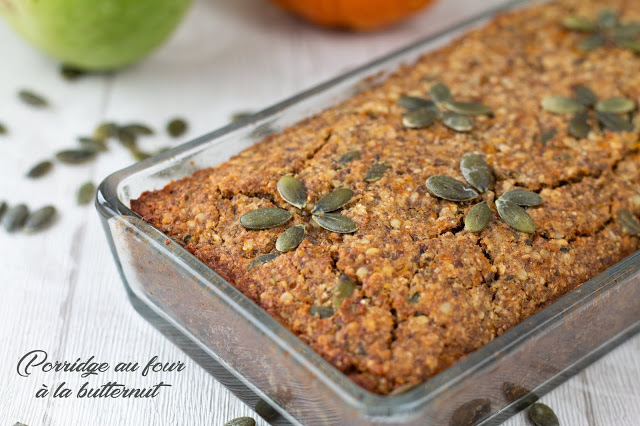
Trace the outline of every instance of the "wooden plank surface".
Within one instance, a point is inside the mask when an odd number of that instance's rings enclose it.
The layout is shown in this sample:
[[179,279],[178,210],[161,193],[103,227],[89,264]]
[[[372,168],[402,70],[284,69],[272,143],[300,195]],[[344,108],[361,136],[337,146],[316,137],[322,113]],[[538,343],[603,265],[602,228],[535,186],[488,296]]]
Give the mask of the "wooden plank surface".
[[[96,123],[105,119],[124,121],[140,120],[160,130],[171,116],[188,117],[191,131],[177,142],[161,133],[144,141],[144,148],[172,146],[225,124],[232,113],[241,110],[257,110],[408,43],[488,7],[500,1],[449,0],[393,29],[371,34],[354,34],[316,29],[286,15],[263,0],[196,0],[183,25],[168,44],[138,65],[109,76],[92,76],[69,84],[58,77],[56,64],[33,50],[0,21],[0,121],[8,124],[10,135],[0,138],[0,198],[13,204],[24,201],[34,208],[53,202],[61,213],[51,230],[34,235],[0,233],[0,290],[0,424],[7,425],[20,421],[30,425],[220,425],[232,417],[255,414],[134,311],[125,294],[93,206],[75,207],[74,194],[79,184],[90,179],[98,183],[110,173],[132,162],[125,150],[114,148],[90,165],[67,167],[56,165],[50,176],[34,181],[22,177],[30,165],[73,143],[76,136],[89,133]],[[565,425],[637,425],[640,414],[640,336],[635,337],[542,399],[554,408]],[[15,369],[21,356],[33,349],[47,350],[51,360],[95,359],[113,365],[121,361],[145,362],[154,355],[163,361],[182,361],[187,365],[185,371],[147,376],[110,372],[96,378],[82,379],[78,374],[35,371],[28,377],[20,377]],[[62,382],[75,389],[86,381],[97,386],[107,380],[120,380],[131,387],[149,387],[162,380],[173,385],[156,398],[128,400],[115,399],[35,398],[35,392],[45,383],[50,389]],[[27,109],[16,99],[15,92],[24,86],[45,94],[54,106],[46,110]],[[505,423],[511,426],[525,425],[529,423],[521,413]]]

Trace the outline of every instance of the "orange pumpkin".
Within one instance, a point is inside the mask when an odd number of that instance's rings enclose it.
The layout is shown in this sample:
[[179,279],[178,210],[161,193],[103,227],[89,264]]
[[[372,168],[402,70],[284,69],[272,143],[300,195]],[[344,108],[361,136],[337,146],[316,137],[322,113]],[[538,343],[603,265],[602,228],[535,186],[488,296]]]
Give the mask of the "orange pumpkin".
[[314,23],[325,26],[362,30],[370,30],[390,25],[412,14],[433,2],[435,0],[271,0],[282,7]]

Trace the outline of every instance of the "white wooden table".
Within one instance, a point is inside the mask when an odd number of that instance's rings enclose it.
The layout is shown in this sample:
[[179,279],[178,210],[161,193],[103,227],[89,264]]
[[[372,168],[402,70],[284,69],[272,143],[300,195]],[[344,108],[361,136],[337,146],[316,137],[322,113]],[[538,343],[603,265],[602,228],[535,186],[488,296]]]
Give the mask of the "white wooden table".
[[[372,34],[353,34],[310,27],[272,7],[266,0],[197,0],[183,23],[168,44],[141,63],[111,76],[93,76],[70,83],[59,78],[57,64],[36,52],[14,34],[4,22],[0,22],[0,122],[6,123],[11,134],[0,138],[0,198],[12,204],[25,201],[33,208],[52,202],[60,212],[57,222],[48,231],[33,235],[0,233],[0,425],[11,425],[18,421],[31,425],[219,425],[236,416],[258,416],[133,311],[122,286],[93,206],[75,206],[75,189],[87,179],[98,183],[108,174],[131,163],[128,153],[116,146],[92,164],[72,167],[57,164],[51,174],[37,181],[24,178],[25,171],[37,161],[51,156],[57,150],[75,145],[75,137],[89,133],[97,122],[107,119],[123,122],[138,120],[160,129],[174,116],[187,117],[191,131],[181,141],[172,141],[162,132],[143,141],[145,149],[176,144],[226,124],[234,111],[259,109],[446,26],[465,15],[471,15],[497,1],[443,0],[433,9],[395,28]],[[563,425],[636,425],[640,423],[640,336],[635,337],[543,398],[558,414]],[[51,360],[95,359],[113,366],[119,361],[145,362],[155,354],[163,361],[182,361],[187,365],[185,371],[146,376],[109,372],[83,380],[78,374],[35,371],[28,377],[19,377],[16,364],[22,355],[36,348],[47,351]],[[161,381],[172,384],[153,399],[93,399],[34,397],[43,384],[52,391],[62,382],[74,390],[87,380],[96,387],[110,379],[134,387],[149,387]],[[54,106],[45,110],[28,109],[16,99],[16,91],[24,86],[46,95]],[[530,424],[522,413],[506,422],[512,426]]]

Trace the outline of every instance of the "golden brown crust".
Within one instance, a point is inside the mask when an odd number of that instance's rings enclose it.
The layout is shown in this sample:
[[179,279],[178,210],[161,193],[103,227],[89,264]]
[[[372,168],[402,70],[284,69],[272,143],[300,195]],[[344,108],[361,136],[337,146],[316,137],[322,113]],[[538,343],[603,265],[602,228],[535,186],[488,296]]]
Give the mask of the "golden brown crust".
[[[640,3],[627,1],[611,2],[566,0],[498,17],[493,23],[399,70],[384,83],[365,90],[346,101],[258,143],[227,162],[171,184],[159,191],[147,192],[131,202],[132,209],[222,275],[353,380],[369,390],[385,394],[401,386],[420,383],[501,334],[519,322],[640,248],[639,239],[623,231],[614,216],[620,207],[640,216],[640,159],[637,133],[591,132],[587,139],[577,140],[566,133],[568,118],[543,111],[539,101],[550,95],[570,95],[575,84],[587,84],[602,98],[617,96],[640,98],[640,56],[612,47],[584,53],[574,48],[582,35],[562,29],[561,19],[571,12],[593,17],[603,5],[620,9],[625,19],[640,20]],[[437,173],[460,179],[459,160],[467,152],[483,153],[497,180],[483,196],[495,212],[487,228],[476,235],[463,230],[463,218],[472,203],[452,203],[431,196],[424,181]],[[470,133],[456,133],[437,123],[427,129],[405,130],[397,100],[403,94],[426,96],[434,80],[448,84],[457,98],[480,101],[492,107],[494,115],[474,118],[475,128]],[[283,174],[293,174],[306,185],[311,204],[335,188],[348,187],[356,193],[341,212],[358,223],[358,232],[347,235],[332,233],[313,224],[308,213],[283,202],[275,187]],[[538,228],[532,235],[517,232],[496,217],[493,199],[515,186],[539,191],[545,201],[542,206],[528,209]],[[256,208],[277,206],[289,210],[294,218],[284,226],[258,231],[247,230],[238,223],[240,215]],[[291,224],[307,224],[307,235],[299,248],[257,268],[249,265],[257,256],[274,252],[277,236]],[[310,305],[330,306],[335,283],[343,272],[357,283],[354,291],[331,317],[322,319],[309,313]],[[392,166],[378,182],[363,182],[367,168],[379,161]],[[337,161],[346,151],[359,150],[362,157],[344,165]],[[540,140],[541,133],[554,127],[559,132],[544,145]]]

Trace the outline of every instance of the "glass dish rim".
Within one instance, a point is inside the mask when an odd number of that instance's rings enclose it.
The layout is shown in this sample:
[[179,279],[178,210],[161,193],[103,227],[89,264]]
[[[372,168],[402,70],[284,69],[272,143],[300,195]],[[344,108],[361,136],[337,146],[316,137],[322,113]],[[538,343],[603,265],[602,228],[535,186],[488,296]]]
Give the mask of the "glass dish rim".
[[[634,264],[640,264],[640,250],[634,253],[555,301],[449,367],[424,382],[401,394],[380,395],[360,387],[318,354],[295,335],[208,266],[175,242],[165,245],[167,236],[155,228],[149,233],[129,222],[138,232],[142,233],[172,260],[181,262],[181,266],[200,277],[197,284],[206,290],[224,296],[229,303],[274,343],[278,345],[309,368],[346,402],[353,406],[375,407],[375,412],[383,413],[391,409],[395,412],[399,407],[410,410],[412,406],[421,405],[438,396],[441,390],[461,381],[466,377],[483,368],[491,365],[545,325],[554,323],[566,313],[590,302],[594,297],[616,285],[616,281],[631,273]],[[246,119],[226,125],[152,158],[141,161],[111,174],[100,183],[96,196],[96,208],[104,218],[140,217],[121,201],[118,195],[118,188],[122,182],[140,172],[151,169],[161,170],[166,166],[201,151],[205,145],[213,145],[221,142],[221,138],[244,128],[258,123],[347,80],[358,77],[362,79],[375,75],[375,69],[409,54],[433,42],[482,22],[501,12],[523,5],[537,2],[529,0],[507,0],[501,4],[471,17],[329,80],[314,86],[265,109]],[[206,276],[214,276],[216,283],[211,280]]]

